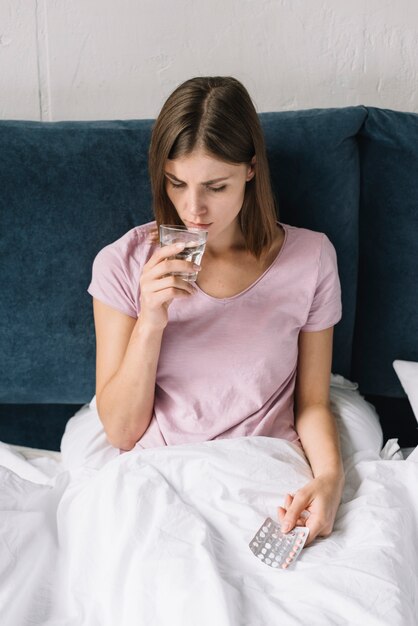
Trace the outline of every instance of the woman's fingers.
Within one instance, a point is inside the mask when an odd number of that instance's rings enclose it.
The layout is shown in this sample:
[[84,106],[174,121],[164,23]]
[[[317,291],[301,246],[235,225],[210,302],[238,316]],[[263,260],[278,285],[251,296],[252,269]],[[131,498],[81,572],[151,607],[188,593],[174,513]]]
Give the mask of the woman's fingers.
[[151,269],[159,263],[164,259],[174,256],[180,252],[185,248],[185,241],[180,243],[172,244],[160,247],[155,250],[150,258],[145,265],[147,268]]
[[157,293],[168,289],[179,290],[187,292],[193,294],[195,289],[192,283],[191,283],[177,276],[168,275],[158,280],[153,282],[153,293]]
[[[278,515],[279,523],[280,521],[281,523],[285,516],[286,515],[287,509],[283,507],[278,507]],[[295,525],[298,526],[305,526],[306,524],[306,518],[302,514],[297,520]]]
[[180,273],[188,275],[193,274],[200,271],[200,266],[195,265],[193,262],[180,259],[164,259],[159,263],[147,272],[147,280],[158,280],[162,278],[173,274],[174,273]]
[[294,494],[292,493],[287,493],[285,497],[284,506],[287,508],[291,505],[294,497]]
[[310,529],[309,535],[305,545],[308,545],[314,541],[317,536],[326,537],[331,534],[333,527],[340,496],[339,491],[335,489],[333,481],[325,480],[317,476],[294,494],[286,494],[283,507],[278,507],[278,516],[283,532],[287,532],[293,529],[295,525],[303,525]]
[[174,273],[192,274],[200,271],[200,266],[195,265],[192,261],[175,257],[185,246],[184,242],[179,244],[173,244],[161,247],[156,249],[151,257],[145,265],[143,275],[147,281],[159,279]]
[[155,244],[155,243],[159,243],[159,232],[157,228],[154,228],[150,230],[148,234],[147,239],[149,242]]
[[[190,274],[195,274],[201,269],[189,260],[175,258],[185,247],[186,243],[178,243],[156,248],[150,258],[144,266],[139,282],[141,309],[141,314],[146,323],[159,328],[165,328],[168,322],[168,308],[175,298],[186,298],[195,292],[195,286],[186,279]],[[182,278],[178,273],[184,274],[186,278]]]
[[164,290],[164,302],[169,298],[177,297],[184,292],[190,294],[194,293],[194,286],[185,279],[178,275],[180,273],[188,275],[198,272],[200,268],[190,261],[173,258],[184,246],[184,244],[173,244],[156,249],[152,256],[145,265],[140,282],[142,297],[146,302],[151,296],[153,301],[153,306],[160,304],[160,299],[155,299],[154,294]]
[[290,494],[286,494],[285,501],[285,508],[286,512],[281,521],[282,531],[287,532],[293,529],[297,525],[305,525],[306,518],[302,514],[310,504],[309,495],[299,490],[295,495]]

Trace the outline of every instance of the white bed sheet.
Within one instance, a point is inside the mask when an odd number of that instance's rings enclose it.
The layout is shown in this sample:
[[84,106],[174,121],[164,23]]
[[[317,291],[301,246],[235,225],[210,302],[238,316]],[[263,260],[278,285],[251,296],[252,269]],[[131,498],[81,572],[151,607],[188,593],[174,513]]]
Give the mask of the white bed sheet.
[[267,624],[335,626],[346,624],[366,624],[370,626],[415,626],[418,609],[418,587],[416,571],[418,560],[418,464],[413,455],[407,460],[383,460],[373,451],[362,450],[345,459],[346,485],[332,536],[317,540],[305,549],[292,569],[276,571],[257,560],[247,545],[266,516],[276,517],[276,509],[287,491],[295,490],[310,478],[310,470],[299,448],[286,441],[262,437],[250,437],[147,450],[135,449],[114,459],[99,469],[87,468],[65,471],[57,458],[39,457],[29,460],[9,446],[0,445],[0,623],[5,626],[45,625],[54,626],[123,626],[142,624],[157,626],[263,626]]

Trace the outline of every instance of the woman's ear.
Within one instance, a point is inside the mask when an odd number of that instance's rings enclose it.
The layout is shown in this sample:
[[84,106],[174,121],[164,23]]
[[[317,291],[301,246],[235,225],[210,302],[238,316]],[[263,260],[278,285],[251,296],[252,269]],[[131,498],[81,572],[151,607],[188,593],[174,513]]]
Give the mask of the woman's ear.
[[251,160],[247,173],[247,182],[251,180],[255,175],[256,157],[255,155],[254,155]]

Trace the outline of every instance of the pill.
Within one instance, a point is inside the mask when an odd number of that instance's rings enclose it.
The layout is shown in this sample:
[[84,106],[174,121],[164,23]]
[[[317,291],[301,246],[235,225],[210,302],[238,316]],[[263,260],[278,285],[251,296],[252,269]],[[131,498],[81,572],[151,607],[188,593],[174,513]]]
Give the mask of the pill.
[[266,562],[269,566],[271,564],[271,560],[268,558],[266,558],[265,560],[265,564]]
[[283,570],[284,569],[288,567],[288,564],[287,563],[283,563],[282,566]]
[[270,551],[269,558],[274,558],[274,556],[275,556],[273,552],[271,552]]
[[293,561],[292,560],[291,558],[287,558],[286,561],[287,564],[289,564]]
[[268,549],[272,548],[271,547],[271,544],[269,543],[265,543],[265,547]]
[[278,564],[275,562],[273,562],[272,565],[272,567],[278,567]]
[[289,554],[290,557],[294,557],[296,553],[295,551],[291,551]]

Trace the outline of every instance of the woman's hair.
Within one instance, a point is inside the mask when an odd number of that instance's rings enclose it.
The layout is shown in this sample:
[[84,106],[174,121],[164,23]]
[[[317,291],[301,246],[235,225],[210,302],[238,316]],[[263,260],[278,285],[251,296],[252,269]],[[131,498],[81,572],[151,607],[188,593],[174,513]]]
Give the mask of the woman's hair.
[[167,195],[165,181],[164,170],[167,159],[174,159],[190,155],[198,147],[213,157],[231,164],[250,164],[252,157],[256,156],[255,176],[247,182],[243,204],[239,216],[239,222],[248,249],[258,258],[270,248],[276,234],[277,207],[272,191],[263,133],[255,108],[245,87],[233,77],[195,77],[179,85],[165,102],[153,127],[149,152],[149,168],[157,227],[162,223],[178,224],[182,223],[173,204]]

